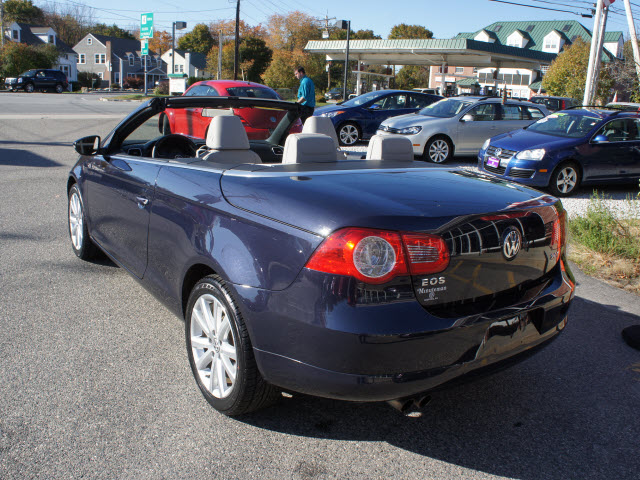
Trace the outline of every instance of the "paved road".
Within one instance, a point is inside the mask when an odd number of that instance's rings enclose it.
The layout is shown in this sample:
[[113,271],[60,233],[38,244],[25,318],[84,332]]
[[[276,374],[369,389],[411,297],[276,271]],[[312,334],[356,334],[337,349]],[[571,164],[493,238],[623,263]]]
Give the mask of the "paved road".
[[636,479],[640,468],[638,433],[640,407],[640,354],[623,344],[619,331],[626,325],[640,322],[639,300],[583,276],[565,333],[541,353],[510,369],[438,395],[420,418],[403,417],[385,404],[346,403],[297,395],[272,408],[240,419],[228,419],[212,410],[197,390],[188,367],[182,321],[174,317],[121,270],[108,262],[84,263],[72,254],[67,233],[65,186],[67,174],[76,157],[69,145],[79,136],[106,133],[117,121],[109,115],[130,110],[138,104],[106,104],[90,98],[68,96],[70,103],[49,110],[46,102],[66,97],[51,95],[22,96],[17,111],[6,107],[5,98],[20,99],[20,94],[0,94],[3,114],[52,113],[59,107],[71,115],[86,114],[86,119],[0,118],[0,447],[0,479],[57,478],[116,478],[401,479]]

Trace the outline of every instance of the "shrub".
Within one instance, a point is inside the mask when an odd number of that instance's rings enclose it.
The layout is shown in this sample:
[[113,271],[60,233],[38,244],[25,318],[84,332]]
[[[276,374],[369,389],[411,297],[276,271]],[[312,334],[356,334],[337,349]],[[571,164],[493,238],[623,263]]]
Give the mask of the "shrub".
[[210,80],[210,79],[202,77],[197,77],[189,76],[187,80],[187,87],[188,87],[197,82],[206,80]]
[[136,89],[140,89],[144,87],[144,78],[134,77],[127,77],[124,81],[123,87],[126,88]]
[[89,72],[78,72],[78,83],[80,87],[94,88],[94,86],[100,86],[100,80],[99,76],[95,73]]
[[159,81],[155,89],[154,90],[154,94],[159,95],[169,95],[169,81],[167,80],[162,80],[160,81]]

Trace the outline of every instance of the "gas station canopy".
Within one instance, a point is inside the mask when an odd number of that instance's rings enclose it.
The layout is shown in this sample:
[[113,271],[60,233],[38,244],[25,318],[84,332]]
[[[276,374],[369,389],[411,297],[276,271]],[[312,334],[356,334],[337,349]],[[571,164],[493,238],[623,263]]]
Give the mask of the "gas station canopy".
[[[556,58],[557,54],[495,44],[476,40],[458,38],[454,39],[412,39],[390,40],[349,40],[349,59],[369,64],[396,65],[434,65],[471,66],[481,68],[523,68],[535,70],[542,64],[549,64]],[[310,53],[326,55],[327,60],[345,61],[346,40],[313,40],[308,42],[304,50]]]

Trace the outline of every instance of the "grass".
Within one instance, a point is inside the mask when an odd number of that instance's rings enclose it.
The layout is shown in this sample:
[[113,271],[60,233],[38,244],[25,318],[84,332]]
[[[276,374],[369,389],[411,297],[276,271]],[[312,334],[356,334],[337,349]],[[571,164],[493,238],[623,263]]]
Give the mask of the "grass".
[[629,211],[633,214],[626,217],[619,216],[605,202],[605,197],[596,192],[592,197],[585,215],[572,217],[569,221],[569,258],[579,266],[585,273],[640,296],[640,193],[634,198],[629,198]]
[[109,97],[110,99],[115,100],[146,100],[153,97],[165,97],[169,95],[158,95],[150,93],[150,94],[146,95],[142,94],[129,94],[125,95],[113,96]]

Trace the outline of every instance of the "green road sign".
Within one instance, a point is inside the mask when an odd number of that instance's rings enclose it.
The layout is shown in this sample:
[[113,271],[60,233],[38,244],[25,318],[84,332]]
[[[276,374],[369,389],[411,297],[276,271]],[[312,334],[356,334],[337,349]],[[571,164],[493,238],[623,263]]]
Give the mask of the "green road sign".
[[148,39],[142,39],[141,42],[141,55],[149,55],[149,52]]
[[153,13],[141,13],[140,36],[141,39],[148,38],[153,38]]

